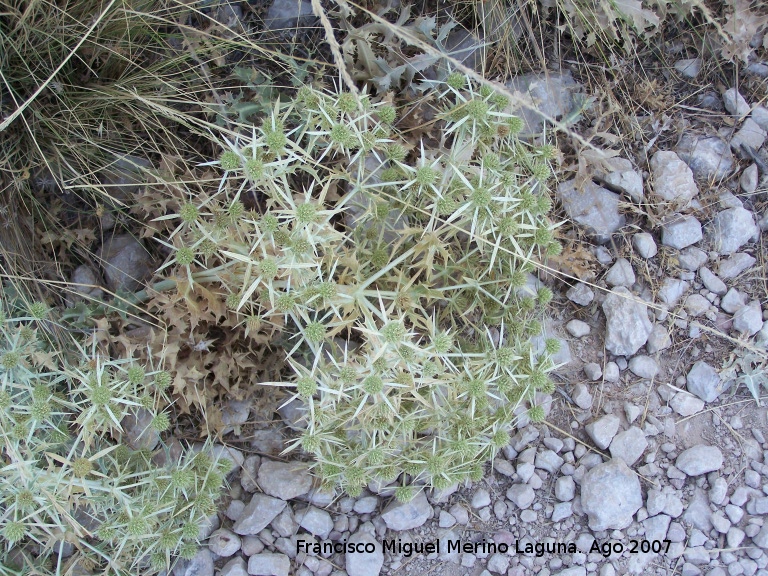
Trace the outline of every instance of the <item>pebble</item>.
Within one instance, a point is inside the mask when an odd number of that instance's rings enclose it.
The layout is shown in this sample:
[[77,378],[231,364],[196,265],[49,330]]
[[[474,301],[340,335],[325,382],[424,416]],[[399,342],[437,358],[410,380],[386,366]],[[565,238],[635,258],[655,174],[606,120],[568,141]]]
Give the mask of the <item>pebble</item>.
[[552,514],[550,520],[553,522],[559,522],[573,515],[573,504],[570,500],[565,502],[559,502],[554,505]]
[[248,576],[246,561],[240,557],[236,557],[225,564],[221,569],[219,576]]
[[257,534],[273,521],[287,505],[284,500],[261,494],[254,494],[250,501],[243,511],[241,517],[233,524],[233,531],[240,535],[253,535]]
[[211,534],[208,540],[208,547],[210,551],[219,556],[224,557],[229,557],[236,553],[241,547],[241,538],[237,535],[230,531],[225,529],[218,529]]
[[362,528],[349,539],[350,544],[358,544],[364,546],[373,546],[375,552],[371,553],[363,553],[347,552],[345,556],[345,565],[347,576],[378,576],[382,568],[384,560],[384,556],[381,543],[371,534]]
[[449,528],[456,524],[456,519],[449,513],[441,509],[438,519],[438,524],[440,528]]
[[713,402],[724,390],[723,384],[717,371],[704,361],[698,361],[693,365],[686,378],[687,386],[687,390],[697,396],[705,402]]
[[469,514],[466,508],[458,503],[451,506],[449,513],[455,518],[457,523],[464,525],[468,524],[469,520]]
[[326,539],[333,528],[333,521],[330,514],[327,511],[311,506],[303,510],[296,512],[296,517],[300,526],[312,534],[322,539]]
[[245,458],[241,471],[240,478],[241,487],[247,492],[252,493],[256,492],[259,488],[256,480],[260,463],[260,457],[257,455],[252,455]]
[[250,556],[248,563],[248,574],[255,576],[289,576],[291,564],[289,557],[284,554],[264,552],[256,555]]
[[718,213],[707,227],[707,236],[715,251],[724,254],[730,254],[735,252],[742,246],[760,234],[752,212],[743,208],[731,208]]
[[577,319],[569,321],[566,325],[566,329],[572,337],[579,338],[583,337],[587,335],[591,332],[591,328],[589,324]]
[[631,358],[628,364],[628,368],[632,373],[641,378],[650,379],[654,378],[659,373],[659,365],[651,356],[639,355]]
[[708,261],[708,256],[706,252],[694,246],[690,246],[680,251],[678,255],[678,262],[680,267],[685,270],[691,271],[695,271],[697,270]]
[[682,59],[675,62],[673,66],[679,73],[688,78],[696,78],[701,70],[702,64],[702,58],[691,58],[689,59]]
[[708,268],[704,267],[699,269],[699,276],[702,282],[707,289],[714,293],[723,296],[727,291],[727,287],[723,281]]
[[599,364],[592,362],[584,365],[583,369],[585,374],[590,381],[598,381],[602,376],[602,370]]
[[616,287],[606,297],[602,305],[603,310],[606,317],[606,328],[605,347],[613,354],[619,356],[632,356],[645,344],[652,329],[652,325],[648,317],[646,304],[641,301],[625,287]]
[[703,236],[701,224],[694,216],[675,214],[666,220],[661,226],[661,241],[663,245],[679,249],[685,248],[702,240]]
[[736,88],[731,88],[723,92],[722,96],[725,107],[729,114],[740,117],[744,117],[750,113],[751,108],[745,99],[738,91]]
[[568,502],[574,499],[575,495],[575,482],[571,476],[560,476],[555,483],[555,497],[562,502]]
[[607,449],[618,430],[621,422],[619,418],[612,414],[607,414],[585,426],[585,430],[588,435],[593,441],[597,447],[603,450]]
[[677,413],[683,417],[687,417],[697,413],[703,410],[705,404],[703,400],[691,394],[685,392],[681,392],[674,395],[669,402],[670,407]]
[[611,361],[611,362],[606,363],[603,376],[604,380],[608,382],[618,382],[620,375],[620,371],[618,366],[615,362]]
[[664,303],[670,306],[675,306],[682,297],[690,288],[690,284],[683,280],[672,278],[665,278],[662,282],[657,293],[659,299]]
[[671,346],[672,342],[668,331],[662,324],[654,324],[646,344],[646,349],[650,354],[654,354]]
[[620,457],[628,466],[632,466],[642,455],[648,446],[648,442],[642,430],[636,426],[632,426],[628,430],[618,433],[612,441],[609,448],[612,458],[616,459]]
[[173,576],[213,576],[214,570],[213,559],[209,550],[205,548],[200,548],[197,552],[191,559],[187,560],[182,559],[177,562],[173,569]]
[[589,518],[589,527],[594,531],[613,529],[622,530],[631,524],[633,515],[642,507],[642,496],[640,484],[638,479],[622,459],[613,459],[607,462],[597,465],[587,472],[581,483],[581,500],[582,508]]
[[642,232],[643,233],[638,233],[633,236],[632,241],[633,246],[638,255],[646,259],[654,257],[657,254],[658,250],[656,243],[653,237],[650,233]]
[[479,488],[473,495],[470,504],[473,509],[478,509],[483,508],[491,504],[491,499],[490,494],[487,490],[483,488]]
[[412,529],[423,525],[432,514],[432,509],[428,501],[424,492],[420,491],[417,495],[408,502],[402,502],[394,501],[382,512],[381,516],[387,527],[391,530],[399,531]]
[[733,314],[743,307],[745,304],[745,298],[736,288],[731,288],[721,300],[720,305],[723,310],[728,313]]
[[112,292],[122,291],[134,292],[139,289],[144,279],[151,274],[152,270],[150,255],[144,245],[131,234],[123,234],[108,237],[98,252],[98,257],[102,265],[107,286]]
[[300,462],[279,462],[264,458],[260,465],[257,477],[258,483],[264,493],[285,500],[289,500],[306,494],[312,488],[312,478],[307,464]]
[[487,564],[487,568],[490,572],[500,574],[506,574],[508,567],[509,569],[510,559],[506,554],[494,553],[488,560]]
[[280,30],[288,28],[293,28],[307,22],[313,18],[313,12],[310,0],[275,0],[270,6],[264,18],[265,25],[268,30]]
[[718,268],[718,275],[723,279],[727,280],[735,278],[743,272],[754,265],[756,261],[754,257],[746,253],[740,252],[732,255],[728,258],[720,261]]
[[694,180],[693,172],[685,162],[673,151],[657,151],[651,159],[650,166],[653,177],[655,194],[664,201],[684,204],[688,203],[700,192]]
[[537,452],[535,459],[535,467],[546,471],[553,475],[561,467],[565,460],[552,450],[545,450]]
[[682,452],[676,459],[675,466],[684,473],[689,476],[697,476],[719,470],[723,465],[723,454],[717,447],[704,445],[697,445]]
[[593,402],[593,398],[587,386],[583,383],[577,383],[574,387],[572,394],[572,398],[575,404],[580,408],[584,410],[589,410],[592,406]]
[[638,418],[643,411],[641,407],[631,403],[625,402],[623,406],[624,412],[628,422],[631,424]]
[[744,169],[739,180],[740,187],[745,194],[753,194],[757,188],[758,184],[758,168],[756,164],[752,164]]
[[741,333],[751,336],[762,330],[763,325],[763,315],[758,301],[753,301],[748,305],[744,306],[737,310],[733,317],[733,329]]
[[612,234],[624,224],[625,220],[619,211],[620,196],[600,186],[589,180],[580,188],[575,187],[575,179],[560,182],[556,190],[556,195],[561,202],[565,211],[570,218],[585,228],[594,238],[597,243],[606,243]]
[[730,143],[732,149],[743,158],[749,158],[749,156],[742,152],[741,147],[744,146],[757,150],[762,147],[765,142],[768,135],[764,129],[752,118],[747,118],[742,123],[740,128],[733,136]]
[[531,506],[535,498],[535,494],[533,488],[526,484],[514,484],[506,491],[506,497],[516,505],[519,509],[525,509]]
[[710,307],[710,303],[704,296],[695,293],[687,297],[684,306],[687,313],[693,317],[698,317],[706,313]]
[[615,158],[611,160],[614,170],[607,173],[604,178],[606,183],[614,189],[627,195],[634,201],[639,203],[644,199],[643,180],[642,175],[634,169],[630,161],[623,158]]
[[594,300],[594,293],[588,285],[583,283],[579,283],[571,287],[566,293],[566,297],[573,302],[582,306],[587,306]]
[[636,279],[634,272],[630,263],[626,258],[619,258],[609,270],[605,277],[606,283],[610,286],[621,286],[630,287],[635,283]]
[[721,180],[729,174],[734,164],[734,158],[729,146],[725,141],[715,136],[704,136],[696,135],[686,132],[681,138],[676,148],[676,152],[688,165],[696,178],[709,181],[714,179]]

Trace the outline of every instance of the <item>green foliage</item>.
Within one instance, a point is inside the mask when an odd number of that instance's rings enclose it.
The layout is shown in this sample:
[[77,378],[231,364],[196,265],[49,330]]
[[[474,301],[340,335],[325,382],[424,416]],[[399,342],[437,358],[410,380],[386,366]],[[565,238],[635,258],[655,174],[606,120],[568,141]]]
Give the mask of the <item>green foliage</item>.
[[95,345],[88,347],[73,341],[67,350],[52,344],[44,319],[50,312],[43,304],[33,303],[27,315],[18,316],[13,303],[3,298],[0,333],[0,436],[4,439],[0,454],[0,533],[5,541],[0,551],[0,573],[22,568],[32,574],[58,574],[56,566],[66,559],[56,557],[63,542],[74,545],[73,559],[102,570],[104,574],[156,574],[159,570],[169,568],[187,544],[196,544],[198,529],[219,494],[222,478],[218,472],[197,469],[198,456],[186,449],[179,460],[161,468],[152,462],[149,450],[132,450],[124,441],[121,422],[149,408],[152,428],[160,432],[170,427],[167,413],[152,415],[153,406],[169,402],[164,396],[169,380],[166,372],[145,370],[141,366],[106,359],[99,354]]
[[[449,84],[438,83],[432,88],[445,107],[440,116],[447,144],[436,151],[411,145],[397,129],[397,110],[386,103],[304,86],[293,101],[277,103],[253,134],[228,144],[218,163],[223,173],[219,194],[200,203],[193,223],[190,208],[180,205],[175,232],[178,241],[195,252],[204,241],[215,244],[215,256],[201,269],[190,263],[191,281],[221,283],[228,295],[227,303],[245,318],[260,318],[259,329],[286,342],[294,383],[286,384],[306,410],[306,431],[293,444],[313,454],[322,480],[356,495],[372,479],[392,480],[403,472],[398,498],[408,498],[414,482],[441,486],[483,474],[478,463],[490,458],[504,445],[518,417],[527,413],[539,420],[544,411],[534,406],[539,391],[552,392],[548,354],[532,349],[531,339],[541,333],[541,314],[553,295],[546,289],[535,292],[525,288],[534,262],[553,251],[555,225],[547,219],[551,148],[538,149],[515,138],[517,118],[504,111],[508,103],[487,89],[476,90],[468,80],[451,75]],[[249,191],[267,199],[264,214],[244,211],[221,227],[216,217]]]

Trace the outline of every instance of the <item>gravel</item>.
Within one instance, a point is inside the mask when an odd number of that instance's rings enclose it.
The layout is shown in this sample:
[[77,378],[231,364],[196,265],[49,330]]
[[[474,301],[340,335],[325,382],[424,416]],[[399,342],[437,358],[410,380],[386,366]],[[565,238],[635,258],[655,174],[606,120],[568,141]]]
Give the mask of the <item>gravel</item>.
[[566,324],[566,329],[570,335],[576,338],[580,338],[586,336],[591,332],[591,328],[589,324],[578,319],[574,319]]
[[754,257],[746,253],[740,252],[732,255],[728,258],[720,261],[718,268],[718,274],[721,279],[728,280],[738,277],[740,274],[754,265],[756,261]]
[[632,242],[633,247],[639,256],[646,259],[654,257],[657,254],[658,250],[656,243],[652,235],[646,232],[642,232],[633,235]]
[[708,256],[706,252],[694,246],[690,246],[680,251],[678,255],[678,262],[680,267],[685,270],[693,271],[697,270],[708,261]]
[[263,492],[286,501],[306,494],[312,488],[312,478],[307,464],[299,462],[280,462],[264,458],[258,470],[257,481]]
[[640,301],[626,287],[616,287],[606,297],[602,307],[606,317],[606,335],[605,346],[611,353],[621,356],[629,356],[634,354],[645,344],[652,329],[652,325],[648,317],[646,304]]
[[630,197],[634,201],[639,203],[644,199],[643,180],[642,176],[638,171],[634,170],[630,161],[622,158],[614,158],[612,161],[614,170],[607,173],[604,177],[605,182],[613,189],[623,193]]
[[714,136],[702,136],[685,133],[676,147],[676,151],[679,156],[690,168],[695,178],[703,180],[723,179],[729,174],[734,164],[734,158],[728,144],[723,140]]
[[622,459],[613,459],[605,463],[600,464],[592,468],[584,477],[581,484],[581,502],[584,512],[589,516],[589,527],[594,531],[613,529],[622,530],[630,525],[634,515],[642,505],[642,495],[639,480]]
[[708,268],[703,267],[699,269],[699,277],[706,288],[712,292],[719,295],[724,295],[728,289],[724,282]]
[[660,368],[656,360],[648,356],[642,355],[632,357],[628,364],[628,368],[632,373],[641,378],[650,379],[654,378],[658,373]]
[[701,224],[694,216],[676,214],[665,220],[661,227],[661,241],[663,245],[679,249],[685,248],[702,240],[703,236]]
[[619,258],[609,270],[605,277],[606,283],[610,286],[620,286],[631,287],[635,282],[636,278],[630,262],[624,258]]
[[756,150],[762,147],[766,140],[767,135],[765,130],[752,118],[746,118],[743,122],[739,130],[733,136],[730,143],[732,149],[743,158],[749,158],[750,156],[746,154],[741,150],[742,146],[748,147]]
[[723,465],[723,453],[715,446],[697,445],[682,452],[677,458],[675,464],[676,468],[680,470],[689,476],[697,476],[719,470]]
[[670,151],[657,151],[651,159],[650,166],[653,179],[655,193],[662,201],[679,203],[684,205],[689,203],[699,192],[698,188],[694,180],[693,172],[677,153]]
[[759,302],[754,301],[749,304],[738,309],[734,315],[733,320],[733,328],[738,332],[751,336],[755,334],[761,330],[763,326],[763,320],[762,311]]
[[208,547],[210,551],[219,556],[224,557],[229,557],[236,553],[241,547],[241,538],[229,530],[219,528],[212,533],[208,540]]
[[621,422],[620,418],[612,414],[608,414],[585,426],[585,430],[588,435],[593,441],[597,447],[603,450],[607,449],[618,430]]
[[346,561],[345,565],[348,576],[377,576],[380,572],[383,565],[384,558],[382,546],[378,540],[369,531],[365,531],[361,529],[348,540],[352,544],[371,545],[375,548],[373,553],[362,553],[347,552],[345,556]]
[[740,117],[744,117],[750,113],[751,108],[745,99],[738,91],[735,87],[725,90],[722,96],[725,107],[729,114]]
[[686,378],[687,384],[687,390],[697,396],[705,402],[713,402],[724,390],[723,384],[717,371],[711,366],[703,361],[698,361],[693,365]]
[[248,574],[255,576],[289,576],[291,565],[290,559],[286,554],[270,553],[261,553],[250,557],[248,563]]
[[592,362],[584,365],[583,369],[586,377],[591,381],[598,381],[602,376],[602,370],[599,364]]
[[636,426],[632,426],[628,430],[618,433],[613,439],[610,445],[610,451],[612,458],[623,460],[628,466],[632,466],[641,457],[648,446],[648,442],[642,430]]
[[756,190],[759,182],[759,176],[757,164],[752,164],[744,169],[739,179],[740,188],[747,195],[753,194]]
[[505,496],[520,509],[526,509],[531,506],[535,498],[535,494],[533,488],[526,484],[515,484],[508,489]]
[[730,254],[735,252],[742,246],[760,234],[752,212],[743,208],[731,208],[719,212],[707,227],[707,237],[716,251],[722,254]]
[[312,534],[322,539],[327,539],[333,527],[333,521],[330,514],[327,511],[311,506],[304,510],[296,512],[296,518],[300,526]]
[[243,511],[241,517],[233,524],[233,531],[240,535],[253,535],[257,534],[273,521],[282,511],[287,504],[284,500],[261,494],[255,494]]
[[720,305],[723,310],[728,313],[734,314],[745,305],[745,297],[736,288],[731,288],[721,300]]
[[579,283],[569,288],[565,296],[571,301],[582,306],[587,306],[592,302],[595,296],[591,288],[587,284]]
[[432,514],[432,509],[423,490],[421,491],[408,502],[399,502],[395,500],[382,512],[381,517],[389,530],[400,531],[412,529],[423,525]]
[[705,403],[703,400],[685,392],[680,392],[671,398],[669,402],[670,407],[677,413],[683,417],[687,417],[697,413],[704,409]]
[[555,497],[562,502],[568,502],[574,499],[575,495],[575,482],[571,476],[560,476],[555,483]]
[[581,190],[575,187],[575,179],[560,182],[556,190],[556,195],[561,202],[569,218],[584,227],[597,243],[606,243],[612,234],[624,225],[624,218],[619,212],[620,196],[588,180]]

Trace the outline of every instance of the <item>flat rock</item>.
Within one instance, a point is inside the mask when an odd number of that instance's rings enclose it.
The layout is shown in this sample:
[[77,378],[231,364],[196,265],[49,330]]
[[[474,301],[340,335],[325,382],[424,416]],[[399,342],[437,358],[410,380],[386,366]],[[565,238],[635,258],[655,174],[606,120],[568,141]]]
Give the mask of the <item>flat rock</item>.
[[700,192],[694,180],[693,173],[689,166],[673,151],[657,151],[651,159],[650,166],[653,176],[654,192],[661,200],[686,205]]
[[291,565],[290,559],[286,554],[270,553],[266,552],[250,556],[248,563],[248,573],[253,576],[289,576]]
[[622,530],[631,524],[635,513],[642,505],[642,493],[638,478],[622,459],[613,459],[605,463],[599,464],[587,472],[581,484],[581,501],[584,512],[588,515],[590,530],[597,531],[614,529]]
[[535,494],[533,488],[526,484],[514,484],[506,491],[506,497],[516,505],[519,509],[527,509],[533,502],[535,498]]
[[740,188],[744,193],[749,195],[754,193],[756,191],[759,181],[759,176],[757,164],[752,164],[744,169],[739,179]]
[[736,88],[731,88],[723,92],[722,96],[725,107],[729,114],[740,117],[744,117],[750,113],[751,108],[745,99],[738,91]]
[[240,557],[236,557],[225,564],[221,569],[219,576],[248,576],[246,561]]
[[701,136],[685,133],[681,138],[676,148],[677,154],[690,168],[694,176],[703,180],[722,179],[726,177],[734,166],[734,158],[728,144],[723,140],[714,136]]
[[652,329],[652,325],[648,317],[646,304],[641,301],[625,287],[616,287],[608,294],[603,303],[602,307],[606,317],[606,330],[605,347],[612,353],[619,356],[630,356],[634,354],[645,344]]
[[743,208],[731,208],[718,213],[707,227],[707,236],[712,245],[714,250],[722,254],[730,254],[737,251],[740,247],[759,235],[759,229],[751,212]]
[[675,412],[684,417],[687,417],[700,412],[704,408],[705,404],[703,400],[693,395],[686,392],[679,392],[672,397],[669,402],[670,406]]
[[722,297],[720,305],[723,310],[728,313],[733,314],[742,308],[745,304],[745,296],[735,288],[732,288]]
[[607,414],[585,426],[585,430],[588,435],[593,441],[597,447],[603,450],[607,449],[614,437],[618,431],[621,421],[618,417],[612,414]]
[[587,306],[594,300],[594,293],[588,285],[583,283],[579,283],[569,288],[565,296],[571,301],[582,306]]
[[633,169],[630,162],[626,161],[624,166],[619,169],[609,172],[604,177],[605,183],[615,190],[625,194],[630,197],[633,201],[640,203],[644,198],[643,179],[641,174]]
[[706,252],[694,246],[690,246],[680,251],[678,255],[678,262],[681,268],[690,271],[696,271],[708,261],[708,256]]
[[744,306],[737,310],[733,317],[733,329],[743,334],[751,336],[755,334],[761,330],[763,326],[763,316],[759,301],[753,301],[748,305]]
[[704,361],[698,361],[692,367],[687,376],[687,390],[697,396],[705,402],[713,402],[724,390],[723,384],[717,371]]
[[653,358],[643,355],[637,355],[629,360],[628,367],[631,372],[640,378],[651,379],[659,373],[659,365]]
[[591,332],[591,328],[589,324],[577,319],[569,321],[566,325],[566,329],[570,335],[576,338],[580,338],[587,335]]
[[685,248],[702,240],[703,236],[701,224],[694,216],[676,214],[665,220],[661,227],[661,241],[663,245],[679,249]]
[[328,538],[328,536],[332,530],[334,524],[330,514],[327,511],[311,506],[303,510],[297,511],[295,516],[300,526],[312,534],[323,540]]
[[420,490],[417,495],[408,502],[400,502],[395,500],[382,512],[381,517],[384,521],[389,529],[397,531],[408,530],[423,525],[432,514],[432,509],[424,492]]
[[614,437],[610,445],[610,451],[612,458],[616,459],[618,458],[624,461],[628,466],[632,466],[641,457],[648,446],[648,442],[642,430],[636,426],[632,426],[628,430],[621,432]]
[[674,278],[665,278],[662,282],[657,292],[657,295],[660,301],[671,307],[676,305],[682,297],[690,288],[690,284],[686,281]]
[[208,540],[208,547],[211,552],[221,557],[229,557],[236,553],[241,548],[241,539],[237,534],[225,529],[216,529],[210,536]]
[[704,445],[697,445],[682,452],[676,459],[675,466],[684,473],[689,476],[697,476],[719,470],[723,465],[724,460],[722,452],[716,447]]
[[232,530],[239,535],[253,535],[257,534],[267,526],[282,512],[286,505],[284,500],[261,494],[254,494],[250,501],[243,511],[240,517],[234,524]]
[[727,280],[735,278],[755,264],[756,260],[754,257],[746,253],[741,252],[730,255],[730,257],[720,261],[718,268],[718,274],[720,278]]
[[556,194],[570,218],[585,228],[594,238],[597,243],[606,243],[612,234],[624,224],[625,218],[618,212],[620,196],[588,180],[581,190],[576,189],[574,179],[559,183]]
[[712,292],[719,295],[724,295],[727,291],[727,287],[723,281],[709,269],[705,267],[699,268],[699,276],[706,288]]
[[309,492],[312,486],[312,478],[307,464],[300,462],[280,462],[264,458],[260,465],[257,478],[258,483],[264,493],[285,500],[296,498]]
[[646,349],[649,354],[654,354],[671,346],[672,342],[668,329],[658,323],[654,325],[646,343]]

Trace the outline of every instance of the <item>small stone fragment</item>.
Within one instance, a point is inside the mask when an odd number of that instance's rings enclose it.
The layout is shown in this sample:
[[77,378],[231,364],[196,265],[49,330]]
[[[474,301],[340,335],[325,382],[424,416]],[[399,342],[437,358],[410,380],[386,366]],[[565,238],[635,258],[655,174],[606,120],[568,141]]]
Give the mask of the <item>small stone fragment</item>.
[[742,307],[733,315],[733,328],[740,333],[752,336],[761,330],[763,326],[762,312],[759,301],[754,301],[747,305]]
[[684,306],[687,313],[692,317],[698,317],[706,313],[710,307],[710,303],[705,297],[700,294],[692,294],[686,298],[685,304]]
[[697,270],[708,261],[708,256],[706,252],[694,246],[690,246],[680,251],[678,255],[678,262],[681,268],[686,270],[693,271]]
[[566,293],[567,298],[573,302],[582,306],[586,306],[590,304],[594,298],[594,293],[588,285],[583,283],[578,283],[570,288]]
[[740,293],[737,289],[731,288],[721,300],[720,305],[723,310],[728,313],[733,314],[745,306],[745,300],[744,295]]
[[619,258],[609,270],[605,277],[606,283],[610,286],[620,286],[631,287],[635,282],[636,278],[630,262],[624,258]]
[[535,498],[535,494],[533,488],[526,484],[514,484],[506,491],[506,497],[516,505],[519,509],[527,509],[533,502]]
[[724,295],[727,291],[727,287],[724,282],[706,267],[699,268],[699,276],[706,288],[712,292],[719,295]]
[[575,496],[575,482],[571,476],[560,476],[555,483],[555,497],[562,502],[572,501]]
[[661,240],[663,245],[679,249],[685,248],[700,241],[703,237],[701,224],[694,216],[675,214],[664,222],[661,227]]
[[257,481],[263,492],[271,496],[275,496],[284,500],[289,500],[308,493],[312,486],[312,478],[307,464],[300,462],[280,462],[266,459],[262,460],[258,473]]
[[756,261],[754,257],[746,253],[740,252],[742,253],[735,253],[728,258],[720,261],[718,268],[718,274],[720,278],[727,280],[735,278],[743,272],[754,265]]
[[658,253],[658,248],[652,235],[644,232],[635,234],[632,239],[633,246],[638,255],[646,259],[654,257]]
[[621,432],[615,436],[610,445],[610,451],[611,455],[614,459],[619,458],[623,460],[628,466],[632,466],[643,454],[648,445],[648,442],[642,430],[636,426],[632,426],[628,430]]
[[404,502],[394,501],[382,512],[381,516],[389,529],[397,531],[408,530],[418,527],[424,524],[432,513],[432,509],[428,501],[424,492],[420,491],[417,495],[408,502]]
[[731,208],[718,213],[713,220],[707,227],[708,240],[712,243],[714,250],[722,254],[730,254],[737,251],[740,247],[759,235],[759,229],[755,223],[753,213],[743,208]]
[[602,370],[599,364],[592,362],[584,365],[583,369],[585,374],[590,381],[598,381],[602,376]]
[[675,62],[673,66],[678,72],[684,76],[692,79],[697,77],[702,67],[702,58],[691,58],[689,59],[682,59]]
[[618,356],[630,356],[634,354],[645,344],[652,329],[652,325],[648,317],[646,304],[641,301],[636,297],[625,287],[616,287],[608,294],[603,303],[602,307],[606,317],[606,330],[605,347],[612,353]]
[[705,402],[713,402],[724,390],[719,374],[716,370],[704,361],[698,361],[692,367],[687,376],[687,390],[697,396]]
[[736,88],[730,88],[724,92],[722,96],[725,107],[729,114],[740,117],[744,117],[750,113],[751,108],[742,95],[740,94]]
[[704,401],[686,392],[680,392],[671,398],[669,403],[671,408],[677,413],[684,417],[690,416],[703,410],[705,404]]
[[765,142],[768,135],[765,130],[760,127],[760,125],[751,118],[747,118],[743,122],[739,130],[733,136],[730,143],[732,149],[738,153],[741,157],[750,158],[747,154],[743,153],[742,146],[756,150],[761,148]]
[[650,166],[653,176],[654,192],[663,201],[685,204],[689,203],[699,192],[694,180],[693,173],[686,163],[673,151],[657,151],[651,159]]
[[696,178],[709,181],[715,179],[719,180],[725,178],[733,167],[734,159],[729,146],[726,142],[715,136],[701,136],[685,132],[681,138],[675,150],[682,160],[686,162]]
[[566,329],[572,336],[576,338],[580,338],[587,335],[591,332],[591,328],[589,324],[578,319],[574,319],[566,324]]
[[250,556],[248,563],[248,574],[255,576],[289,576],[291,564],[289,557],[284,554],[272,553],[268,553],[264,552]]
[[642,496],[640,484],[638,479],[622,459],[613,459],[605,463],[597,465],[587,472],[581,484],[581,500],[584,511],[589,516],[589,526],[591,530],[596,531],[613,529],[622,530],[631,524],[633,516],[642,505]]
[[628,366],[630,371],[640,378],[650,379],[654,378],[659,371],[659,365],[653,358],[643,355],[637,355],[630,359]]
[[582,189],[577,189],[574,180],[560,182],[556,190],[556,194],[570,218],[587,229],[599,244],[607,242],[612,234],[624,224],[625,218],[618,212],[620,196],[601,187],[589,180],[585,184]]
[[715,446],[697,445],[682,452],[678,457],[674,465],[688,476],[697,476],[719,470],[723,465],[723,453]]
[[241,538],[237,535],[230,531],[225,529],[218,529],[212,533],[208,540],[208,546],[210,551],[222,557],[229,557],[236,553],[241,548]]
[[758,184],[758,168],[756,164],[752,164],[743,170],[739,180],[740,186],[743,192],[747,194],[753,194],[757,188]]
[[572,398],[575,404],[580,408],[584,410],[588,410],[592,407],[593,399],[591,394],[587,386],[579,382],[574,388]]
[[650,354],[654,354],[671,346],[671,338],[667,329],[662,324],[654,324],[646,345],[646,349]]
[[233,525],[233,531],[240,535],[255,535],[271,523],[286,506],[286,501],[261,494],[254,494],[248,505],[244,509],[240,517]]
[[585,426],[585,431],[593,441],[597,447],[604,450],[608,448],[612,440],[618,431],[621,422],[618,417],[612,414],[608,414]]

